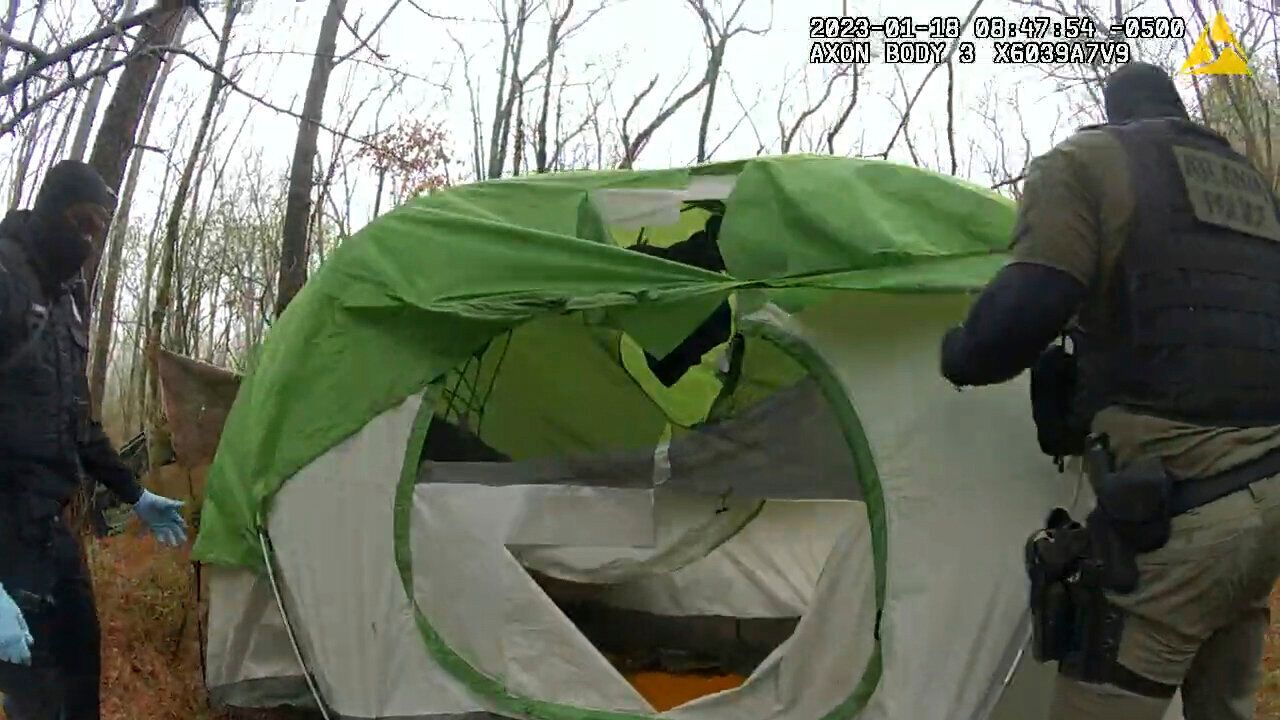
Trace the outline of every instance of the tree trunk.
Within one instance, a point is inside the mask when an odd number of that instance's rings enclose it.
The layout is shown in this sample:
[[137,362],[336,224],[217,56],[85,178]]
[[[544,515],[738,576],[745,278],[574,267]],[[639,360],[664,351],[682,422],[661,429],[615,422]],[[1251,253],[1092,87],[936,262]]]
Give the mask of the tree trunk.
[[31,124],[24,135],[19,150],[19,158],[15,166],[15,172],[12,184],[9,205],[11,209],[18,208],[22,203],[31,162],[34,155],[37,137],[41,129],[41,111],[37,111],[35,115],[30,119]]
[[[9,0],[7,13],[0,25],[6,34],[12,34],[16,22],[20,4],[20,0]],[[0,71],[3,70],[9,48],[7,44],[0,44]]]
[[[129,157],[134,149],[136,132],[160,68],[162,52],[140,52],[125,65],[105,112],[88,162],[95,168],[111,189],[118,193]],[[141,27],[134,49],[141,50],[149,47],[172,45],[186,17],[186,3],[163,0],[160,4],[167,9],[158,13]],[[97,241],[84,267],[84,277],[96,294],[98,269],[105,242],[104,238]]]
[[376,188],[375,203],[372,217],[376,218],[379,216],[387,171],[386,167],[378,167],[378,180]]
[[171,454],[171,441],[160,403],[158,366],[161,335],[170,303],[175,256],[180,237],[182,213],[224,83],[222,73],[235,17],[240,8],[240,1],[228,3],[207,99],[189,154],[181,174],[166,224],[157,283],[156,299],[151,311],[146,340],[146,359],[148,370],[146,413],[148,420],[148,457],[153,469],[166,462]]
[[710,124],[721,67],[728,38],[722,38],[717,45],[712,47],[707,71],[707,93],[698,133],[697,163],[702,164],[708,160],[707,144]]
[[[146,319],[150,314],[154,301],[153,287],[155,282],[156,252],[162,223],[165,218],[166,193],[174,167],[172,162],[166,162],[152,218],[152,224],[147,236],[145,257],[143,267],[143,286],[135,316],[134,346],[130,364],[131,373],[129,383],[133,391],[131,410],[132,416],[136,423],[129,426],[141,431],[145,427],[145,412],[147,367],[144,356],[146,333]],[[171,139],[165,158],[175,156],[180,138],[175,134]]]
[[[108,251],[106,276],[102,288],[90,366],[89,381],[93,415],[100,420],[112,337],[124,244],[127,237],[132,202],[145,156],[141,152],[133,155],[111,228]],[[146,142],[163,93],[163,88],[173,67],[172,56],[166,61],[147,104],[138,133],[138,143]],[[130,13],[137,0],[129,0],[125,13]],[[84,120],[82,116],[80,129],[84,129]],[[90,106],[96,102],[91,97]]]
[[289,180],[288,192],[282,236],[280,264],[275,312],[278,318],[305,282],[307,273],[307,231],[313,185],[313,169],[317,148],[318,136],[330,75],[335,64],[336,35],[347,0],[330,0],[320,31],[311,74],[304,103]]
[[73,123],[71,117],[75,111],[78,98],[74,92],[68,95],[68,102],[66,106],[57,108],[56,116],[65,116],[66,120],[63,124],[56,141],[51,144],[47,142],[42,155],[40,166],[45,172],[62,159],[61,155],[66,144]]
[[[80,115],[70,154],[71,159],[82,161],[87,151],[89,137],[105,87],[107,78],[105,72],[93,80]],[[123,35],[117,35],[108,41],[101,54],[97,69],[102,70],[111,63],[123,40]],[[118,17],[126,17],[135,13],[138,0],[124,0],[124,8],[118,13]],[[145,134],[140,134],[141,138],[145,139]]]
[[[537,173],[544,173],[548,171],[548,125],[551,88],[554,78],[555,64],[560,31],[563,24],[567,19],[573,8],[573,0],[570,0],[563,14],[559,16],[553,16],[548,33],[547,43],[546,68],[541,105],[535,131],[535,164]],[[558,116],[557,112],[557,140],[559,137]]]
[[[504,100],[506,96],[506,82],[509,59],[512,52],[513,38],[507,15],[507,5],[506,0],[502,0],[502,8],[501,12],[504,33],[501,64],[499,70],[494,115],[494,121],[491,130],[490,147],[488,155],[488,166],[483,179],[499,177],[501,173],[501,164],[499,161],[499,134],[505,132],[503,117]],[[495,162],[498,166],[495,170]]]
[[[10,202],[10,208],[17,208],[22,203],[36,142],[41,130],[41,120],[44,108],[40,108],[30,120],[30,125],[24,136],[20,151],[20,160],[14,165],[14,175],[11,184],[12,192]],[[28,40],[32,44],[48,3],[42,2],[36,6]],[[16,2],[12,10],[17,11]]]
[[522,84],[516,78],[515,83],[518,88],[514,137],[512,143],[513,152],[512,175],[517,177],[521,174],[524,161],[524,153],[525,137],[523,109],[524,103],[524,92]]

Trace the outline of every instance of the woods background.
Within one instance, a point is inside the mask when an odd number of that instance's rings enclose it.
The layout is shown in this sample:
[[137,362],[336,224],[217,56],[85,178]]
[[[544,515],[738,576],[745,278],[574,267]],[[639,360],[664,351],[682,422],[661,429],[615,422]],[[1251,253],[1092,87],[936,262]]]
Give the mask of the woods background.
[[[1217,8],[1202,2],[1022,0],[802,3],[755,0],[235,0],[220,2],[121,0],[7,0],[0,10],[0,195],[13,209],[30,203],[46,168],[67,157],[90,161],[118,192],[120,206],[106,241],[85,268],[93,290],[91,383],[96,409],[117,441],[149,426],[163,448],[164,421],[158,408],[155,356],[159,347],[239,371],[245,369],[272,322],[326,255],[372,219],[420,192],[475,180],[576,169],[670,166],[764,154],[803,152],[885,158],[955,175],[1017,197],[1026,162],[1078,126],[1102,119],[1100,85],[1108,66],[994,66],[989,41],[978,41],[978,62],[961,64],[952,45],[939,65],[809,64],[808,18],[813,14],[910,15],[919,23],[940,15],[959,15],[969,40],[975,16],[1092,16],[1102,28],[1121,17],[1174,15],[1187,19],[1187,37],[1168,41],[1131,41],[1133,55],[1176,71]],[[1254,72],[1248,77],[1179,77],[1194,116],[1227,136],[1276,182],[1280,179],[1272,115],[1280,99],[1280,34],[1273,0],[1222,5]]]

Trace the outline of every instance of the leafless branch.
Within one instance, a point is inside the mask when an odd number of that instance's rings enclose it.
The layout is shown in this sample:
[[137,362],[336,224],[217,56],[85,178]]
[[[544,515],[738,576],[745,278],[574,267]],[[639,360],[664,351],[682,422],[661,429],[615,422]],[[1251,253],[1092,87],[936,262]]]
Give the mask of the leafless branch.
[[[731,139],[738,129],[744,122],[748,122],[752,113],[762,100],[762,96],[758,96],[755,103],[749,108],[742,108],[743,112],[722,139],[708,151],[707,157],[714,157],[727,141]],[[731,88],[733,84],[731,74],[726,71],[724,75]]]
[[429,19],[445,22],[459,22],[482,23],[490,24],[497,21],[481,18],[466,18],[459,16],[455,16],[445,15],[427,10],[414,0],[408,0],[410,6]]
[[952,61],[948,59],[947,68],[948,83],[947,88],[947,121],[946,130],[950,161],[950,174],[954,176],[957,172],[958,167],[956,153],[955,128],[954,92],[955,80],[955,67]]
[[547,70],[542,95],[542,100],[534,130],[535,140],[535,166],[538,173],[546,172],[548,165],[547,147],[548,141],[547,137],[552,83],[554,74],[556,54],[560,32],[573,10],[574,0],[568,0],[561,14],[552,13],[552,18],[548,32],[546,48]]
[[995,183],[989,186],[993,191],[1007,186],[1013,185],[1020,182],[1026,178],[1026,172],[1017,175]]
[[762,155],[768,146],[764,140],[761,132],[745,103],[738,92],[731,76],[728,83],[730,92],[744,115],[749,126],[752,130],[757,142],[757,147],[756,156]]
[[[568,133],[558,138],[549,164],[552,167],[560,167],[564,150],[569,143],[583,134],[592,123],[598,121],[599,110],[603,102],[603,98],[596,98],[595,93],[588,90],[588,107],[580,124]],[[611,77],[604,88],[604,94],[607,95],[612,91],[613,81]],[[561,135],[557,131],[557,136]]]
[[[902,133],[909,121],[909,117],[917,101],[933,75],[942,63],[935,63],[931,67],[903,110],[901,120],[894,132],[881,156],[887,158],[898,138]],[[983,4],[984,0],[976,0],[962,24],[960,30],[960,37],[963,37],[974,17]],[[944,61],[949,63],[953,58],[960,41],[958,36],[951,44]]]
[[8,33],[0,29],[0,44],[14,49],[32,56],[39,60],[43,59],[47,57],[47,53],[40,48],[32,44],[14,37]]
[[772,26],[774,5],[773,0],[769,0],[770,16],[769,23],[765,27],[756,29],[734,24],[745,5],[745,0],[739,0],[728,17],[722,22],[717,20],[710,11],[705,0],[685,0],[701,21],[708,55],[703,83],[707,90],[699,126],[697,142],[697,163],[705,162],[710,156],[707,150],[709,128],[720,76],[728,43],[734,36],[742,33],[761,35],[767,32]]
[[826,134],[826,141],[828,153],[834,155],[834,141],[847,122],[858,101],[860,84],[859,69],[855,63],[851,70],[851,89],[849,102]]
[[[789,151],[796,136],[805,122],[820,110],[830,98],[838,81],[855,71],[854,66],[850,64],[841,66],[835,69],[827,80],[822,93],[818,100],[800,112],[790,128],[782,127],[781,152],[785,153]],[[781,113],[781,99],[780,97],[779,122],[782,126]]]
[[344,62],[357,52],[362,47],[367,50],[380,61],[386,61],[388,56],[375,50],[368,43],[380,30],[400,4],[400,0],[394,0],[366,37],[362,38],[356,28],[347,23],[345,17],[341,18],[342,24],[350,31],[357,41],[357,46],[347,53],[339,57],[335,62],[335,66]]
[[[350,61],[356,64],[387,72],[392,75],[418,81],[441,90],[449,90],[448,84],[386,64],[357,57],[351,57]],[[231,56],[227,59],[232,60],[255,56],[274,57],[303,57],[314,58],[314,52],[291,50],[271,50],[255,49],[241,52]]]
[[622,121],[621,130],[624,146],[623,150],[624,154],[621,167],[625,169],[631,168],[635,160],[657,130],[686,103],[702,91],[708,85],[708,79],[705,75],[691,88],[669,103],[665,104],[650,123],[643,128],[632,138],[628,135],[627,124],[637,107],[659,82],[656,74],[643,91],[635,97]]
[[148,53],[161,53],[172,51],[172,47],[158,46],[134,52],[104,65],[100,65],[93,70],[71,78],[56,86],[37,98],[27,101],[12,117],[0,124],[0,136],[6,135],[13,131],[24,119],[33,114],[68,91],[82,87],[95,78],[107,75],[116,69],[133,61],[136,57]]
[[[286,115],[299,120],[304,120],[301,113],[277,105],[266,99],[243,88],[232,78],[223,73],[217,71],[210,63],[191,51],[184,48],[168,47],[164,50],[190,59],[206,71],[219,75],[229,89],[275,112]],[[319,128],[330,134],[376,150],[377,147],[364,138],[351,135],[321,123],[316,123]]]
[[[910,130],[907,126],[910,117],[911,111],[909,106],[900,111],[902,118],[902,122],[899,127],[903,131],[901,134],[905,141],[913,164],[917,166],[923,166],[919,158],[913,143]],[[905,79],[900,65],[895,65],[894,68],[898,83],[904,97],[907,95],[907,89],[905,83]],[[896,102],[891,101],[896,110],[897,108]],[[886,149],[885,156],[887,158],[888,151]],[[892,146],[892,140],[890,146]]]
[[164,4],[163,2],[154,7],[107,25],[55,50],[44,53],[42,57],[24,67],[12,76],[0,81],[0,96],[8,96],[16,89],[51,66],[68,60],[74,55],[96,44],[132,28],[148,22]]

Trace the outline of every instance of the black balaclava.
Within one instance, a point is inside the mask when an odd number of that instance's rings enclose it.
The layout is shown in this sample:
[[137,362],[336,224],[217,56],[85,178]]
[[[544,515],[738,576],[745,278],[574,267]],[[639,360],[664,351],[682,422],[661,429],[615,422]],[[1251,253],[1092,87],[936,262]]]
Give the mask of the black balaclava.
[[1109,123],[1115,124],[1144,119],[1171,118],[1188,119],[1188,113],[1168,73],[1156,66],[1141,62],[1132,62],[1124,65],[1107,78],[1103,91],[1106,115]]
[[72,279],[92,252],[92,238],[68,217],[67,211],[78,205],[98,205],[110,213],[115,207],[115,196],[98,173],[87,163],[68,160],[57,164],[49,170],[41,186],[29,215],[24,241],[33,264],[44,283],[50,286]]

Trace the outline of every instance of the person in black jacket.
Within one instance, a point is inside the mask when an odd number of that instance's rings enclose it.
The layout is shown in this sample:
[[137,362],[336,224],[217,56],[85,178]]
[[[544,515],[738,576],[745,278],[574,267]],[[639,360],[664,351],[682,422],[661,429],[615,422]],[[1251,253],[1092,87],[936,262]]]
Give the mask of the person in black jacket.
[[13,720],[95,720],[99,719],[99,627],[90,578],[77,540],[62,518],[84,475],[107,487],[121,500],[128,503],[163,544],[185,543],[186,527],[177,502],[145,491],[119,457],[99,423],[91,417],[87,377],[88,332],[85,320],[88,293],[79,269],[110,222],[115,197],[97,173],[85,163],[63,161],[49,170],[31,210],[11,211],[0,223],[0,606],[0,687],[7,716]]

